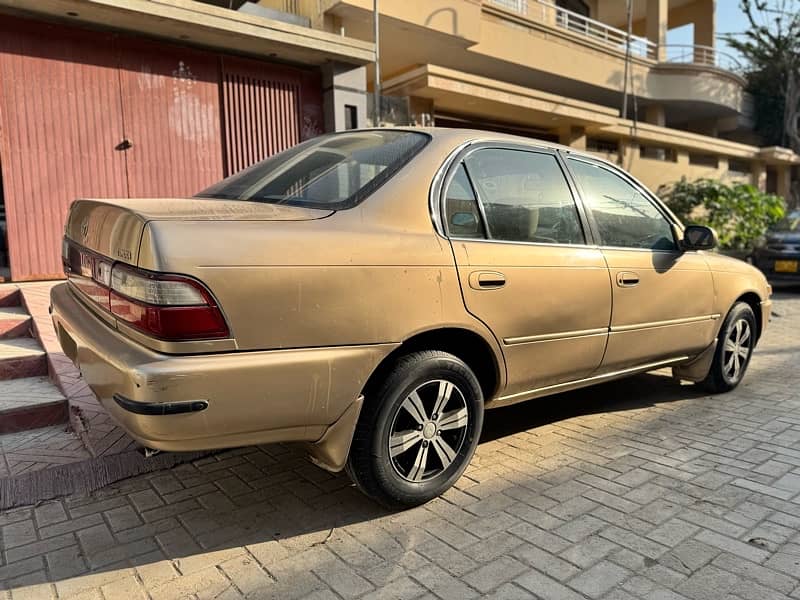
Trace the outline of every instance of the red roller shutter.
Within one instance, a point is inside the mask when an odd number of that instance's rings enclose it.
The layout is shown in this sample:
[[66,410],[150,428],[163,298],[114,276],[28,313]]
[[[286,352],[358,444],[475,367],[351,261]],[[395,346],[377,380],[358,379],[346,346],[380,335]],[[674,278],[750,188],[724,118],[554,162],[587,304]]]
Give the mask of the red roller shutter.
[[123,132],[116,61],[111,35],[42,24],[4,16],[0,22],[0,145],[12,279],[18,280],[63,277],[60,255],[61,241],[67,208],[75,197],[118,197],[127,195],[124,153],[114,150]]
[[149,41],[120,38],[118,42],[120,61],[120,82],[125,134],[131,145],[127,152],[130,197],[180,197],[192,195],[222,178],[222,152],[220,126],[219,83],[219,58],[211,53]]
[[225,139],[226,173],[232,174],[252,164],[323,132],[320,82],[318,72],[278,66],[267,63],[239,58],[224,57],[222,73]]

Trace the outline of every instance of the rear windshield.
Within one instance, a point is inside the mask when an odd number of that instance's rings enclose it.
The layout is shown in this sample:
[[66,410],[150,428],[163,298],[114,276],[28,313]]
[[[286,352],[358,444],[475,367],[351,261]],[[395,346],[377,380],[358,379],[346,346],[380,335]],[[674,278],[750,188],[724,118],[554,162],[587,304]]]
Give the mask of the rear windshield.
[[355,206],[391,177],[427,144],[430,136],[415,132],[386,129],[326,135],[312,139],[252,166],[200,192],[197,197],[241,200],[328,209],[343,209]]

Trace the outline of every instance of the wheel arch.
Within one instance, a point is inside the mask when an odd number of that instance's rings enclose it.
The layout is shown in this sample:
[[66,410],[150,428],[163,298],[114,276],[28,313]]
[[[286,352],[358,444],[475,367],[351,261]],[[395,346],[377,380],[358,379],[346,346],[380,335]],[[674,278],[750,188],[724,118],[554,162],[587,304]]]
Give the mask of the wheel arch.
[[463,327],[443,327],[419,332],[411,336],[382,360],[373,371],[364,386],[363,394],[369,402],[370,393],[384,378],[391,367],[399,357],[419,350],[438,350],[452,354],[465,362],[475,374],[480,384],[486,402],[496,395],[504,383],[505,369],[502,359],[489,341],[479,333]]
[[762,321],[763,317],[761,309],[761,299],[759,295],[752,291],[748,291],[738,297],[731,306],[731,309],[737,302],[744,302],[750,306],[755,316],[756,324],[756,339],[759,339],[763,330],[763,323]]

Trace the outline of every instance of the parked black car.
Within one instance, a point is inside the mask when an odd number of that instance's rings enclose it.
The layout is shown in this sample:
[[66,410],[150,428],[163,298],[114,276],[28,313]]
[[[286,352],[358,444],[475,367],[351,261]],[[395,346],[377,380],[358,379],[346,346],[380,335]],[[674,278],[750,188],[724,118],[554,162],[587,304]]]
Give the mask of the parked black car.
[[764,243],[755,249],[753,253],[753,263],[772,281],[795,281],[800,283],[800,210],[793,210],[767,232]]

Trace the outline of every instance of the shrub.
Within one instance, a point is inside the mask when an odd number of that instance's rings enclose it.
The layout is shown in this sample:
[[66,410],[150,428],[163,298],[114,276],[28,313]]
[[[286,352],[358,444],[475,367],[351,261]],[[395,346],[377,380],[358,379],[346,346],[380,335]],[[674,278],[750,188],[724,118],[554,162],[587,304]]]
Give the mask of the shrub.
[[729,185],[716,180],[706,179],[688,182],[684,176],[679,182],[659,188],[658,193],[673,212],[684,222],[709,226],[715,229],[718,235],[721,249],[734,250],[750,250],[771,225],[777,222],[784,216],[786,209],[785,201],[778,196],[761,192],[754,185],[738,183]]

